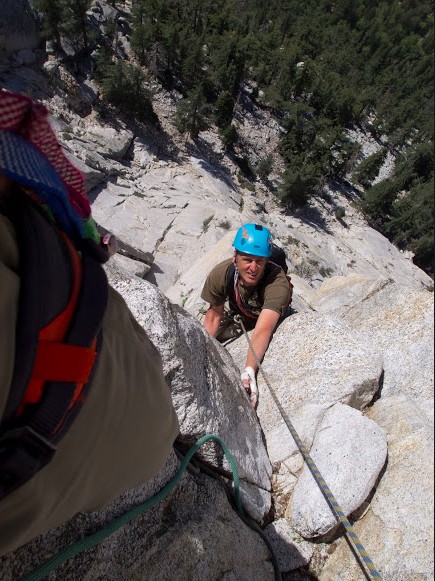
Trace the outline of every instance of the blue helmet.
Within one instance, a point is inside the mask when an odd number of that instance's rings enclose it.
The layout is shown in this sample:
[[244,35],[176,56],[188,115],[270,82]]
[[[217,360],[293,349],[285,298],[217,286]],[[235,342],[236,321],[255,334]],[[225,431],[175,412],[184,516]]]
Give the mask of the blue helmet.
[[238,230],[233,243],[233,247],[239,252],[246,254],[267,258],[271,257],[271,246],[272,240],[270,231],[266,228],[260,225],[254,224],[245,224]]

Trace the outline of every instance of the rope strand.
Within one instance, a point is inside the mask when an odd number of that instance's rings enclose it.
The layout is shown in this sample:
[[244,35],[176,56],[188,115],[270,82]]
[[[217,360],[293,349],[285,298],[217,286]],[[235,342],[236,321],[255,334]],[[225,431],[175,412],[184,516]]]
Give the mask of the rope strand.
[[364,571],[371,579],[382,580],[382,577],[376,569],[370,557],[362,544],[348,519],[328,486],[299,436],[271,385],[269,380],[253,347],[242,319],[238,314],[234,318],[236,323],[241,325],[243,331],[258,368],[262,375],[272,397],[286,425],[294,439],[317,484],[336,518],[344,527],[348,538],[355,551],[358,560]]
[[240,498],[240,481],[236,462],[228,447],[219,437],[213,434],[207,434],[202,437],[189,449],[174,476],[156,495],[129,510],[109,523],[102,529],[93,534],[82,538],[60,550],[53,556],[29,573],[21,577],[20,581],[39,581],[48,575],[56,568],[77,555],[94,547],[106,539],[116,531],[128,523],[159,503],[171,493],[179,482],[193,456],[203,444],[210,440],[217,442],[221,447],[230,466],[233,476],[235,503],[238,512],[242,519],[245,515]]

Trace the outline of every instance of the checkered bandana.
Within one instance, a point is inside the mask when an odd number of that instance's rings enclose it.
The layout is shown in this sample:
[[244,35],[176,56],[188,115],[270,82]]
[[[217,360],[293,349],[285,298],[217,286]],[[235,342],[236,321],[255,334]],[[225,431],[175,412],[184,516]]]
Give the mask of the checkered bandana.
[[42,201],[50,207],[58,221],[68,233],[86,237],[86,224],[91,218],[91,211],[82,174],[66,157],[48,120],[48,111],[42,104],[34,102],[30,98],[4,90],[0,90],[0,171],[9,178],[35,191]]

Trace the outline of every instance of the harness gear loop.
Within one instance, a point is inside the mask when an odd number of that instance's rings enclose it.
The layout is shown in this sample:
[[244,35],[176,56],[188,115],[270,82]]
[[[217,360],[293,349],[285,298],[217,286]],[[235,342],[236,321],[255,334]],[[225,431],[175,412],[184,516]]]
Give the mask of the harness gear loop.
[[238,315],[234,315],[235,322],[240,325],[246,338],[259,370],[263,377],[271,395],[286,425],[294,439],[302,455],[331,510],[338,521],[345,527],[345,531],[352,546],[356,550],[355,554],[359,556],[358,560],[364,571],[373,579],[383,580],[365,549],[351,524],[325,481],[298,434],[278,398],[269,380],[253,347],[245,327],[242,318]]

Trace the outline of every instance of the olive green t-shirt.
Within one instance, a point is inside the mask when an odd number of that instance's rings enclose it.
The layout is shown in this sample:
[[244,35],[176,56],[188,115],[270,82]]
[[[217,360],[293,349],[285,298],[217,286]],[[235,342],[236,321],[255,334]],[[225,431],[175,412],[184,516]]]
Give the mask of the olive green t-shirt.
[[[238,284],[242,300],[248,304],[255,314],[259,315],[262,309],[269,309],[283,315],[289,304],[290,296],[290,290],[287,278],[283,270],[278,266],[272,263],[268,263],[264,274],[257,286],[246,288],[240,280]],[[232,262],[231,258],[222,262],[212,269],[206,280],[201,294],[201,298],[212,306],[224,305],[228,298],[227,293],[227,284],[226,280],[228,270]]]

